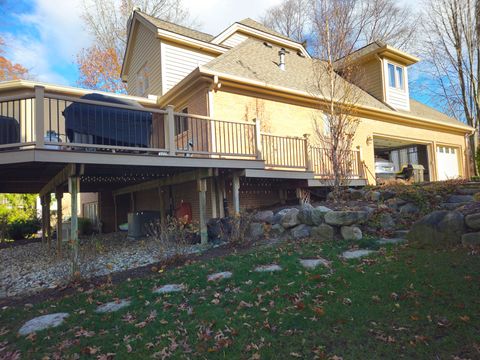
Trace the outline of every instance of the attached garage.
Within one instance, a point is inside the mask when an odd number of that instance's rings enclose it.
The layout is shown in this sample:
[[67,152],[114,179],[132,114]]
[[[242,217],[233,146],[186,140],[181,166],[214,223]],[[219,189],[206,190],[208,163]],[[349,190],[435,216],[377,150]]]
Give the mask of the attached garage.
[[459,162],[459,152],[457,148],[448,146],[437,146],[436,152],[437,164],[437,180],[442,180],[455,179],[461,177]]

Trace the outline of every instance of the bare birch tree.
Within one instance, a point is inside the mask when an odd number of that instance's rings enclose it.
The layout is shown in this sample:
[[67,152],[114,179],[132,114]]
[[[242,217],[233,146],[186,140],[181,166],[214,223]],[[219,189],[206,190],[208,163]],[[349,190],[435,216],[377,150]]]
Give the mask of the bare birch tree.
[[[433,92],[433,99],[451,115],[464,121],[478,131],[479,127],[480,101],[480,87],[479,83],[480,75],[479,61],[480,53],[480,0],[427,0],[423,23],[426,38],[424,42],[424,58],[428,65],[424,67],[434,80],[437,86],[429,86],[429,90]],[[470,137],[469,142],[471,160],[475,158],[475,151],[478,145],[478,132]],[[473,161],[475,175],[479,175],[479,170]]]
[[314,81],[312,92],[320,97],[319,105],[320,115],[314,117],[313,122],[315,134],[315,139],[324,153],[323,161],[330,165],[334,198],[338,197],[341,187],[346,185],[352,173],[354,162],[352,150],[356,131],[360,122],[356,115],[356,109],[362,91],[348,80],[354,76],[358,79],[358,70],[348,56],[352,53],[357,39],[351,37],[351,7],[354,6],[354,1],[346,1],[316,1],[312,23],[315,37],[315,52],[319,58],[313,62]]
[[[380,40],[400,49],[408,48],[415,38],[415,24],[419,17],[414,12],[408,5],[400,5],[396,0],[331,0],[332,4],[348,12],[342,17],[345,22],[341,26],[350,30],[348,37],[356,40],[353,47],[358,48],[376,40]],[[267,26],[297,41],[301,42],[305,40],[312,41],[316,31],[315,26],[316,18],[315,10],[318,6],[319,0],[283,0],[280,4],[269,8],[261,18],[262,22]]]

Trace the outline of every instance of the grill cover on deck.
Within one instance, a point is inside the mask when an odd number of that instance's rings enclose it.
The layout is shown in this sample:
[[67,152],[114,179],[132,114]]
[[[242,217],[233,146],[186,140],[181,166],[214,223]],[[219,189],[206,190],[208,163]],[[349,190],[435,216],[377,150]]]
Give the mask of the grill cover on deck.
[[[65,118],[67,136],[70,142],[76,142],[80,138],[84,142],[95,144],[104,145],[140,147],[150,147],[150,140],[152,129],[152,114],[148,112],[116,108],[105,106],[80,103],[73,103],[66,107],[63,113]],[[131,106],[139,108],[144,108],[136,102],[97,94],[88,94],[81,97],[84,99]]]
[[3,116],[0,116],[0,144],[5,144],[20,143],[20,129],[19,122],[15,118]]

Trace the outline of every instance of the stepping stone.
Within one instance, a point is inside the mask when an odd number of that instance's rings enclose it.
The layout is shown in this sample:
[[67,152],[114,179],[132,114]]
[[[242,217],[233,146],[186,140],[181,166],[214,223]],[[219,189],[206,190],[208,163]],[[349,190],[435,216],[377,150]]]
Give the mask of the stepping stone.
[[406,238],[409,232],[409,230],[397,230],[396,232],[395,230],[394,237],[397,238]]
[[208,275],[207,281],[208,279],[209,283],[210,281],[214,281],[231,278],[233,274],[231,273],[233,272],[226,271],[225,272],[213,273],[215,274]]
[[254,269],[255,272],[270,272],[281,271],[282,269],[279,265],[275,264],[271,264],[269,265],[265,265],[259,266]]
[[349,259],[353,259],[360,258],[376,252],[372,250],[352,250],[350,251],[345,251],[342,255],[342,257],[348,260]]
[[67,313],[53,313],[55,314],[50,314],[37,317],[30,320],[25,323],[19,330],[19,334],[23,336],[28,335],[35,332],[50,328],[56,327],[60,325],[64,322],[64,319],[70,315]]
[[123,299],[122,300],[106,303],[97,307],[98,308],[94,311],[97,313],[106,313],[115,312],[121,309],[130,305],[132,301]]
[[300,259],[300,262],[302,266],[308,269],[314,269],[320,265],[327,267],[330,267],[330,263],[329,261],[325,259],[320,258],[318,259]]
[[162,294],[175,292],[179,292],[184,290],[185,288],[186,287],[182,284],[168,284],[154,290],[154,293],[158,294]]
[[380,245],[397,244],[405,242],[407,240],[404,238],[384,238],[376,241],[376,243]]

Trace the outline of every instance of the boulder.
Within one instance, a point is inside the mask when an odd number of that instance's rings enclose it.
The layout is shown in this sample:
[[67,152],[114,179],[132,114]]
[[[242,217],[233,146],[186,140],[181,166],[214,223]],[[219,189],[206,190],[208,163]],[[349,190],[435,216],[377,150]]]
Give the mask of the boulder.
[[285,231],[285,228],[280,224],[273,224],[270,231],[270,235],[273,237],[278,237],[282,235]]
[[321,225],[311,228],[310,233],[311,237],[315,239],[315,240],[324,241],[333,241],[335,232],[333,227],[329,225],[325,224],[321,224]]
[[301,224],[312,225],[313,225],[312,218],[312,210],[314,209],[312,205],[308,204],[303,204],[298,213],[298,219]]
[[362,232],[360,228],[356,226],[342,226],[340,231],[341,231],[342,238],[345,240],[351,240],[355,241],[363,239],[362,238]]
[[440,204],[440,206],[442,209],[449,210],[455,210],[469,204],[470,203],[444,203]]
[[253,240],[257,240],[263,237],[264,233],[264,227],[263,223],[258,223],[254,222],[249,225],[249,235]]
[[468,227],[475,230],[480,230],[480,213],[474,213],[476,214],[472,214],[465,216],[465,222]]
[[420,212],[420,210],[418,206],[412,203],[408,203],[400,207],[400,213],[403,214],[416,214]]
[[351,200],[359,200],[363,198],[364,196],[364,191],[356,189],[350,189],[349,192],[349,196]]
[[466,203],[474,201],[473,196],[471,195],[452,195],[447,199],[447,203]]
[[100,313],[106,313],[115,312],[120,310],[130,305],[132,301],[124,299],[119,299],[121,300],[109,302],[99,306],[96,308],[95,312]]
[[286,209],[279,210],[274,216],[272,222],[272,224],[279,224],[286,213],[287,213],[291,210],[290,208],[286,208]]
[[254,216],[254,221],[262,223],[266,223],[271,224],[273,223],[274,215],[273,211],[269,210],[264,210],[266,211],[261,211],[257,212]]
[[322,212],[327,212],[332,211],[331,209],[325,206],[318,206],[314,209],[321,211]]
[[395,223],[392,217],[389,213],[381,213],[379,216],[378,220],[379,224],[382,229],[390,229],[394,228],[395,224]]
[[285,229],[289,229],[296,226],[300,224],[299,217],[298,219],[299,210],[294,208],[293,209],[289,209],[283,216],[280,221],[280,223]]
[[326,213],[333,210],[323,206],[320,206],[313,209],[312,208],[311,215],[311,224],[309,225],[316,226],[320,225],[325,222],[324,218]]
[[19,334],[23,336],[28,335],[32,333],[46,329],[55,327],[60,326],[69,315],[68,313],[55,313],[53,314],[49,314],[40,316],[32,319],[26,322],[19,330]]
[[467,233],[462,236],[462,245],[466,247],[470,247],[474,246],[475,247],[480,246],[480,232],[476,232],[472,233]]
[[309,237],[311,232],[311,228],[309,225],[301,224],[295,227],[290,230],[291,237],[294,239],[299,239]]
[[367,200],[372,201],[373,201],[377,202],[381,200],[382,194],[380,192],[376,191],[369,191],[371,192],[367,193]]
[[478,192],[473,195],[473,200],[476,202],[480,202],[480,192]]
[[395,198],[396,194],[396,192],[388,190],[387,190],[382,193],[382,198],[385,200],[387,200]]
[[325,221],[327,224],[339,226],[345,226],[362,223],[366,221],[368,217],[367,212],[363,211],[330,211],[325,214]]
[[438,210],[427,215],[415,223],[413,225],[406,238],[411,242],[421,245],[440,246],[460,244],[462,235],[465,232],[464,217],[460,212],[454,211]]

